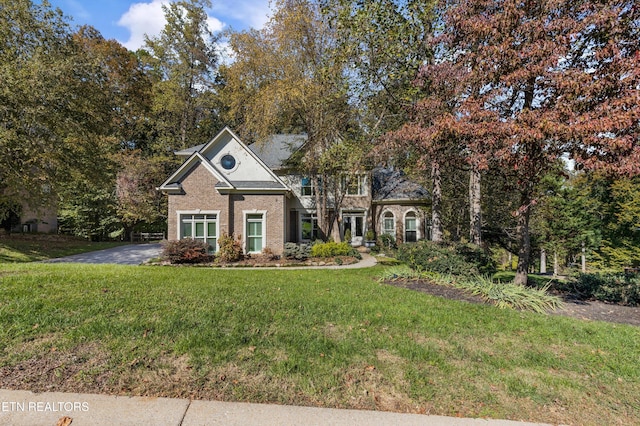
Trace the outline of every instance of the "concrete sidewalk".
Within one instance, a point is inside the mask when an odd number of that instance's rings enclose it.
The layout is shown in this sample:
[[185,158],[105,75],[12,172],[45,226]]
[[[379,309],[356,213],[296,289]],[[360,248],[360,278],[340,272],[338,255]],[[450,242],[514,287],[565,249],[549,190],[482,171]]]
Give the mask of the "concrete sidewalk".
[[0,390],[0,424],[19,426],[55,426],[65,416],[71,419],[59,424],[76,426],[87,425],[95,426],[132,425],[182,426],[207,425],[263,425],[267,426],[312,425],[331,425],[338,426],[371,425],[407,426],[414,425],[455,426],[512,426],[537,424],[512,421],[459,418],[373,411],[349,410],[260,404],[207,401],[165,398],[131,397],[50,392],[37,394],[27,391]]

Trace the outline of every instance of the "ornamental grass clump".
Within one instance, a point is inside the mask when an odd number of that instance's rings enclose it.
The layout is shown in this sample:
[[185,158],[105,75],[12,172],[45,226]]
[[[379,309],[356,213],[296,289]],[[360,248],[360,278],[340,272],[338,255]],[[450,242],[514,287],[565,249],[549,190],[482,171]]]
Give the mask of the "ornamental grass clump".
[[379,282],[404,280],[419,279],[423,278],[423,274],[410,268],[409,266],[405,265],[400,265],[394,266],[384,269],[378,277]]
[[507,308],[537,312],[542,313],[562,307],[562,302],[559,297],[552,295],[547,292],[548,286],[541,288],[534,288],[522,286],[511,283],[501,283],[493,281],[490,277],[484,276],[477,276],[470,279],[454,282],[454,285],[471,293],[479,296],[501,308]]

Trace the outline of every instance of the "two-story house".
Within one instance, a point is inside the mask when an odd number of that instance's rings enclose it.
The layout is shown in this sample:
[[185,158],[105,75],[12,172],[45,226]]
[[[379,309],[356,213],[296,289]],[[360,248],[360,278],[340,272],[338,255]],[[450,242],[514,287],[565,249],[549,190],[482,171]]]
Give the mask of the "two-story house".
[[[241,237],[245,253],[258,253],[267,247],[275,254],[282,254],[285,242],[303,242],[315,240],[318,234],[315,179],[298,174],[287,165],[287,160],[305,144],[305,135],[276,135],[264,143],[247,146],[229,128],[225,128],[208,143],[176,152],[177,155],[185,157],[185,162],[158,188],[168,195],[168,239],[194,238],[206,241],[217,250],[217,238],[223,233]],[[379,235],[384,233],[394,235],[399,243],[426,238],[425,209],[429,204],[429,194],[424,188],[406,178],[401,172],[389,169],[377,168],[366,173],[352,174],[344,178],[339,202],[333,202],[336,221],[331,238],[338,241],[350,234],[352,245],[363,245],[367,231],[372,230]]]

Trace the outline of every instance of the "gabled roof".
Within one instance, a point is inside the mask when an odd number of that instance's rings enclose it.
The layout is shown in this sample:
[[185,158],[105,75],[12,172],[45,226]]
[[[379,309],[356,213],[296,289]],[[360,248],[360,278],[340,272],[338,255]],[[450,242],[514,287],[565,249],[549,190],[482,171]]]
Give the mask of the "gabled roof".
[[178,169],[178,170],[167,179],[158,189],[162,191],[171,192],[173,193],[182,191],[182,187],[179,183],[184,175],[188,173],[196,164],[200,163],[220,182],[231,188],[234,188],[229,181],[211,165],[209,161],[198,152],[194,152]]
[[175,155],[188,157],[192,155],[192,154],[201,150],[206,144],[203,144],[191,147],[178,151],[174,152]]
[[307,140],[307,134],[278,134],[272,136],[266,141],[254,143],[249,145],[249,149],[255,153],[270,169],[276,170],[284,167],[286,162],[291,156],[295,152],[302,147]]
[[[170,193],[178,193],[182,192],[181,180],[197,163],[201,163],[218,181],[215,188],[227,191],[236,189],[251,190],[271,190],[285,191],[289,190],[282,180],[273,171],[253,150],[249,149],[231,129],[225,127],[208,143],[188,148],[174,153],[181,156],[188,156],[188,158],[173,175],[162,184],[158,189]],[[262,180],[231,180],[231,176],[225,176],[226,171],[218,169],[213,163],[212,152],[214,153],[222,146],[235,146],[236,152],[241,152],[255,168],[252,170],[261,170],[257,176]]]
[[410,180],[402,171],[391,168],[387,168],[377,167],[372,172],[372,180],[373,202],[396,201],[425,201],[430,199],[430,194],[425,188],[414,181]]

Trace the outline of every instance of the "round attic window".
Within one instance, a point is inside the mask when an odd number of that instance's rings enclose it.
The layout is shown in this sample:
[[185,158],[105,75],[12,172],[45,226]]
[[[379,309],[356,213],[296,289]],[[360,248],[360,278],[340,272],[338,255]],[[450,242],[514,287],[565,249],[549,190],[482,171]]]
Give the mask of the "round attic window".
[[236,166],[236,162],[235,158],[231,155],[230,154],[226,154],[221,158],[220,163],[222,167],[226,170],[231,170]]

